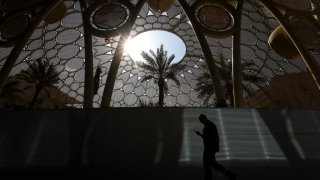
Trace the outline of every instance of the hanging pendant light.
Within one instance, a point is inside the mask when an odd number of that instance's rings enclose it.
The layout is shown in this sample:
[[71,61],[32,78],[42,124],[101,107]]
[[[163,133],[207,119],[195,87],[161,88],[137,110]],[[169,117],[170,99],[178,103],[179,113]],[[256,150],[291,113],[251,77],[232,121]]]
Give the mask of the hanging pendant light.
[[[291,17],[290,20],[291,26],[295,31],[300,40],[307,50],[313,51],[320,52],[320,33],[316,24],[316,22],[314,19],[308,18],[305,19],[300,17]],[[287,59],[291,59],[299,57],[300,55],[293,43],[284,30],[282,26],[279,26],[272,32],[270,36],[268,41],[270,45],[278,54]]]
[[299,53],[294,45],[290,39],[287,35],[282,26],[279,26],[273,31],[269,37],[268,43],[272,48],[275,51],[281,56],[287,59],[293,59],[298,57],[299,55]]
[[175,0],[147,0],[147,2],[149,6],[153,11],[161,13],[169,9],[172,5],[174,1]]

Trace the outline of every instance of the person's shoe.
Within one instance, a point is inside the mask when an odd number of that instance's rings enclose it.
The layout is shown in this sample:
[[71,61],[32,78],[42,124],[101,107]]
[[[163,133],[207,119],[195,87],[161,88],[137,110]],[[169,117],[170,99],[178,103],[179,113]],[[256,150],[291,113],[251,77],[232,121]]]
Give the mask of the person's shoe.
[[236,180],[236,173],[233,173],[229,170],[227,170],[225,174],[225,176],[229,178],[231,180]]

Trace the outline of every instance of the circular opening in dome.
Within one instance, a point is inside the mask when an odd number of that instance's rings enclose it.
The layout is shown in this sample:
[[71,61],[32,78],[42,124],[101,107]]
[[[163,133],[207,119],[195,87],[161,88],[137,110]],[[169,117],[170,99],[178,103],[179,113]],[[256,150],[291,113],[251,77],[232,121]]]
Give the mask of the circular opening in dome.
[[172,33],[166,31],[157,30],[153,30],[145,32],[139,34],[131,39],[128,40],[125,46],[125,50],[134,61],[144,61],[144,60],[141,55],[142,50],[148,53],[150,49],[156,53],[158,48],[160,48],[161,44],[163,44],[163,49],[168,52],[168,57],[174,54],[175,56],[174,61],[173,59],[172,63],[176,63],[182,60],[186,53],[186,46],[183,40],[178,36]]

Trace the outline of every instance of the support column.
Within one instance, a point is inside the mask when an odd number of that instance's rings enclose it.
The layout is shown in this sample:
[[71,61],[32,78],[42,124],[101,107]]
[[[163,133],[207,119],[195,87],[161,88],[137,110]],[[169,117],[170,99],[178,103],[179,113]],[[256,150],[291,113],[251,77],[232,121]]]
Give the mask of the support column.
[[235,108],[243,106],[243,91],[242,82],[241,55],[240,41],[241,35],[241,17],[243,4],[243,0],[239,0],[237,6],[237,15],[238,21],[236,24],[236,30],[234,35],[233,36],[233,42],[232,47],[233,45],[232,54],[232,70],[233,90],[234,101],[233,103]]
[[84,16],[88,15],[84,12],[87,8],[86,2],[84,0],[80,0],[81,9],[82,15],[83,25],[83,29],[85,48],[85,78],[84,83],[85,81],[84,92],[84,96],[83,107],[86,108],[92,108],[93,100],[93,83],[94,85],[93,78],[93,60],[92,41],[92,36],[89,32],[88,30],[89,22],[84,21],[86,18]]
[[215,94],[217,98],[217,107],[226,107],[226,99],[224,90],[221,83],[221,78],[219,72],[217,68],[209,46],[207,41],[204,35],[200,30],[201,27],[197,27],[194,22],[196,21],[195,16],[190,10],[190,8],[188,4],[187,4],[185,0],[177,0],[183,9],[192,25],[195,33],[197,37],[204,54],[204,56],[206,60],[212,81],[213,86]]
[[131,30],[138,15],[142,8],[145,3],[146,0],[139,0],[136,5],[134,9],[135,10],[132,14],[131,19],[128,20],[129,25],[128,23],[127,29],[123,30],[121,34],[122,34],[117,46],[109,71],[107,79],[105,85],[105,87],[101,102],[101,108],[102,108],[110,107],[110,104],[114,85],[119,66],[121,60],[123,55],[124,50],[124,46],[130,34]]

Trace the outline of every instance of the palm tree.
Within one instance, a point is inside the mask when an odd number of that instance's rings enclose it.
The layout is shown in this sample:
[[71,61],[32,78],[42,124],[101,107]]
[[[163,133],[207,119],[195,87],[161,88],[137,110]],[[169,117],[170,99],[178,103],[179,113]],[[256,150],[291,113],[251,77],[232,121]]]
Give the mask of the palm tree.
[[159,105],[159,104],[151,102],[147,102],[140,99],[139,98],[138,106],[141,107],[158,107]]
[[28,63],[30,68],[26,71],[22,71],[19,75],[18,73],[17,78],[26,81],[27,83],[34,84],[36,89],[31,102],[29,105],[29,108],[33,108],[37,100],[39,93],[43,90],[48,87],[54,87],[54,84],[58,83],[59,81],[58,73],[55,70],[52,64],[49,63],[47,59],[41,60],[42,59],[38,59],[33,63]]
[[181,61],[177,63],[172,63],[176,55],[172,54],[172,55],[168,57],[168,52],[163,50],[163,44],[161,44],[156,53],[154,51],[150,50],[150,54],[144,51],[141,52],[142,57],[145,59],[145,62],[138,62],[137,65],[142,68],[149,72],[149,74],[142,78],[140,82],[143,82],[154,78],[155,84],[156,82],[159,88],[159,102],[158,102],[160,107],[163,107],[164,103],[164,93],[168,91],[168,86],[166,82],[166,80],[173,80],[179,87],[180,83],[176,76],[178,72],[186,68],[186,65],[180,63],[183,61]]
[[5,108],[21,108],[23,107],[25,102],[23,96],[23,92],[31,87],[26,86],[28,87],[21,88],[20,84],[22,83],[12,78],[8,78],[8,79],[0,93],[0,97],[1,101],[0,106],[4,107]]
[[[245,95],[250,95],[254,92],[253,88],[247,85],[246,83],[252,83],[260,85],[266,84],[267,80],[265,77],[258,76],[259,70],[254,67],[254,63],[250,61],[251,62],[245,62],[241,64],[242,73],[242,77],[243,81],[242,82],[243,88]],[[222,83],[224,90],[225,88],[226,96],[230,101],[232,107],[234,98],[233,95],[232,70],[232,66],[231,62],[226,63],[224,55],[222,53],[218,53],[219,61],[216,62],[217,67],[222,79]],[[213,87],[210,75],[206,69],[197,79],[198,83],[197,82],[195,90],[199,93],[197,98],[204,99],[204,104],[208,104],[209,99],[214,95]],[[204,64],[200,67],[207,69],[206,65]],[[213,105],[208,105],[211,106]]]

